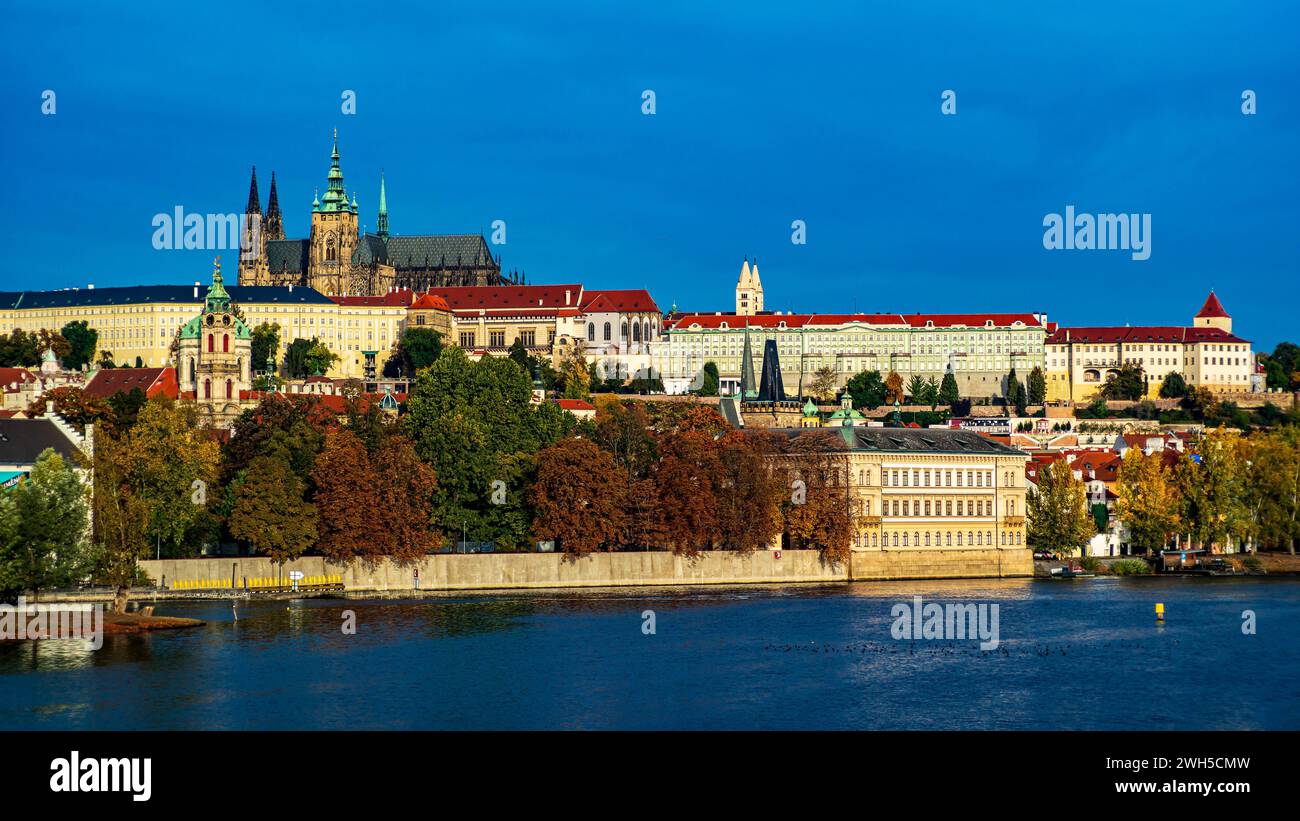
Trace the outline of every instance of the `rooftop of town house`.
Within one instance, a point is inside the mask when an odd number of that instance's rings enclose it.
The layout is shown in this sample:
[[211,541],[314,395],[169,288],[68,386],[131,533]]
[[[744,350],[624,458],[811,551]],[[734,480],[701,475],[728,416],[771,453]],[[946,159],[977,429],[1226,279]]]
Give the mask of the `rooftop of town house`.
[[[207,291],[207,285],[146,285],[136,286],[96,288],[92,287],[42,291],[0,292],[0,309],[40,309],[168,303],[197,305],[203,302]],[[226,290],[233,302],[240,304],[332,304],[329,298],[313,289],[302,286],[228,286]]]
[[1231,343],[1247,343],[1248,341],[1220,329],[1208,327],[1154,326],[1124,326],[1120,327],[1060,327],[1046,339],[1046,345],[1083,344],[1093,344],[1188,343],[1214,342]]
[[780,436],[790,440],[803,436],[823,436],[833,452],[880,452],[923,453],[1028,457],[1023,451],[973,432],[961,430],[925,428],[859,427],[834,426],[814,429],[787,428],[754,429],[748,432]]
[[34,464],[41,453],[49,447],[67,459],[80,460],[80,452],[74,443],[51,420],[42,418],[34,419],[0,418],[0,465],[21,465]]
[[671,330],[687,330],[697,326],[701,329],[772,328],[797,328],[857,324],[873,326],[904,328],[944,328],[948,329],[973,328],[1044,327],[1039,317],[1031,313],[971,313],[949,314],[919,313],[912,314],[886,313],[819,314],[815,313],[764,313],[753,315],[739,315],[732,312],[678,314],[671,318]]
[[160,367],[158,368],[114,368],[97,370],[82,389],[85,395],[103,398],[108,398],[120,392],[127,392],[138,388],[151,398],[161,393],[172,399],[177,398],[179,390],[174,367]]

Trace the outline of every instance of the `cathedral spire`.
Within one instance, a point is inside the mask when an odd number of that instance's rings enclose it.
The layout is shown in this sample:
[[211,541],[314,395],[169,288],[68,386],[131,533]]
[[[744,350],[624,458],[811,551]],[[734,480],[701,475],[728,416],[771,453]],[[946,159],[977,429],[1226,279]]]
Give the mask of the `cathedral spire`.
[[386,195],[384,175],[381,169],[381,180],[379,192],[379,202],[377,224],[377,235],[386,239],[388,235],[388,214],[386,202]]
[[270,188],[267,213],[265,223],[265,230],[266,238],[272,240],[280,240],[284,238],[282,218],[278,197],[276,178],[275,172],[273,171]]
[[257,184],[256,171],[255,166],[253,166],[248,200],[245,213],[248,214],[261,214],[260,201]]
[[326,212],[341,211],[350,211],[351,207],[348,202],[343,176],[340,165],[340,157],[337,139],[337,128],[334,132],[330,169],[327,178],[327,189],[321,201],[321,210]]

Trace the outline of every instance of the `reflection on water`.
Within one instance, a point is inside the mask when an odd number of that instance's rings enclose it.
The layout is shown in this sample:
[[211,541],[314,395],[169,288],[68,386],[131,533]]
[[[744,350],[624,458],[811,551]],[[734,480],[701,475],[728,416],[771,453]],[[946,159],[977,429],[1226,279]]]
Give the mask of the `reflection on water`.
[[[933,581],[767,587],[622,589],[429,595],[416,599],[166,603],[164,613],[204,619],[202,628],[105,638],[104,648],[92,653],[82,641],[0,643],[0,728],[938,728],[1300,728],[1294,682],[1300,672],[1300,651],[1290,632],[1300,619],[1300,582],[1278,579],[1099,579],[1086,582],[1015,580]],[[976,641],[893,641],[891,607],[917,596],[932,602],[998,603],[1001,646],[983,652]],[[1241,633],[1244,609],[1257,612],[1258,634]],[[641,632],[645,610],[655,611],[656,632]],[[1166,603],[1166,624],[1154,623],[1154,602]],[[349,612],[355,616],[356,635],[342,632]],[[1232,709],[1208,709],[1232,696]]]

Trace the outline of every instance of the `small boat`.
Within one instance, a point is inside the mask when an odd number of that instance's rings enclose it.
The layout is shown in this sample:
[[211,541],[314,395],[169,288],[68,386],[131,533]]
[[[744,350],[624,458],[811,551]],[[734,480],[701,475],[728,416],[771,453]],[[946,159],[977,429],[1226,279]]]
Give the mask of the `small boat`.
[[1079,578],[1093,578],[1095,574],[1085,570],[1081,566],[1075,565],[1069,565],[1064,567],[1050,569],[1050,578],[1068,579]]

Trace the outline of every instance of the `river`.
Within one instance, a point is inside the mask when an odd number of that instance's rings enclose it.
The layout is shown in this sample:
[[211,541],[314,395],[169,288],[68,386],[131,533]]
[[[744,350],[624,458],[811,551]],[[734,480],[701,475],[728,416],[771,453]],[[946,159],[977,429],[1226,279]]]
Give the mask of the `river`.
[[[440,595],[419,599],[240,602],[163,603],[158,613],[201,618],[206,625],[189,630],[107,638],[98,652],[75,640],[0,644],[0,729],[1300,729],[1300,579],[1246,578],[949,581]],[[972,640],[895,640],[891,608],[916,596],[927,602],[997,604],[1000,645],[988,652]],[[1255,634],[1243,633],[1244,611],[1253,611]],[[1166,622],[1156,624],[1154,603],[1165,603]],[[355,617],[355,635],[343,631],[349,610]]]

